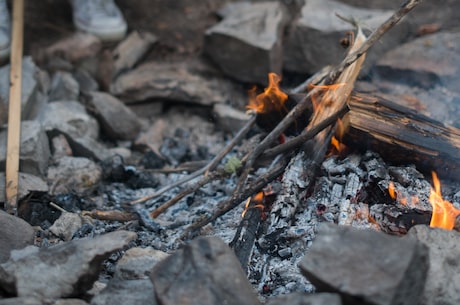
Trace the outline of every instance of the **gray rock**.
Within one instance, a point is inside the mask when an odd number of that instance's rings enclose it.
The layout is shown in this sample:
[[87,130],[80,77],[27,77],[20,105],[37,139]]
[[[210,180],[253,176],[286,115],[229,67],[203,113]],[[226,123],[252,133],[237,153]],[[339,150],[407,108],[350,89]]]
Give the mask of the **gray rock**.
[[136,305],[141,304],[150,305],[154,305],[158,304],[155,299],[154,289],[152,283],[149,279],[137,280],[128,280],[112,279],[104,290],[91,299],[91,305],[105,305],[109,304],[114,305]]
[[224,130],[228,132],[236,132],[242,128],[246,123],[249,120],[250,116],[244,112],[236,109],[228,105],[224,104],[215,104],[213,108],[213,113],[216,119],[217,124]]
[[157,37],[151,33],[147,32],[143,32],[133,31],[121,42],[117,46],[113,51],[113,57],[114,61],[113,66],[113,78],[116,78],[119,74],[124,72],[133,68],[138,62],[147,52],[153,44],[157,41]]
[[[353,30],[353,26],[338,18],[335,14],[338,13],[345,17],[352,17],[357,19],[367,28],[374,29],[390,17],[393,11],[376,9],[369,9],[350,6],[333,0],[310,0],[306,2],[301,10],[299,18],[290,25],[286,39],[284,58],[284,68],[289,71],[301,73],[314,74],[325,66],[330,65],[337,64],[344,58],[346,51],[340,44],[340,39],[344,37],[347,31]],[[368,71],[374,62],[386,51],[393,48],[408,36],[408,26],[398,25],[387,33],[368,53],[366,59],[363,71]]]
[[98,161],[104,160],[114,155],[111,150],[106,148],[102,143],[93,138],[89,137],[82,137],[78,138],[70,137],[66,137],[72,149],[74,156],[79,156],[92,159]]
[[202,305],[221,304],[233,305],[260,304],[239,263],[232,250],[221,240],[215,237],[199,237],[161,262],[156,265],[150,276],[154,286],[158,302],[163,305],[190,304]]
[[[23,121],[21,124],[20,163],[20,171],[34,175],[42,176],[46,175],[46,171],[50,155],[50,150],[47,136],[41,124],[37,121]],[[6,130],[5,131],[0,132],[0,171],[5,170],[7,134]]]
[[153,267],[159,262],[168,257],[168,254],[162,251],[157,250],[150,247],[144,248],[140,248],[136,247],[128,250],[123,256],[117,263],[114,275],[114,278],[122,280],[129,280],[146,279],[148,278]]
[[55,43],[47,48],[44,52],[44,59],[51,59],[55,57],[60,57],[71,62],[76,62],[86,58],[96,57],[102,47],[101,41],[95,36],[91,34],[87,33],[79,32],[75,32],[74,34],[63,39]]
[[448,87],[459,93],[458,84],[460,72],[460,32],[442,32],[421,37],[398,47],[386,53],[378,62],[375,69],[376,77],[398,83],[403,83],[412,86],[418,86],[424,88],[431,88],[438,84]]
[[9,293],[22,297],[35,297],[41,299],[54,299],[64,297],[70,297],[79,295],[91,288],[94,281],[98,278],[102,262],[114,252],[120,250],[137,237],[136,233],[125,231],[115,231],[98,237],[71,241],[47,248],[38,248],[30,246],[22,250],[17,250],[12,252],[10,260],[0,266],[0,286]]
[[55,101],[57,102],[50,103],[44,107],[39,115],[39,119],[47,132],[63,133],[71,137],[78,138],[87,137],[95,139],[99,133],[99,127],[97,121],[87,113],[85,107],[76,101]]
[[77,230],[81,228],[82,224],[82,219],[78,214],[74,213],[64,212],[60,216],[53,224],[49,229],[53,234],[61,238],[66,241],[69,241]]
[[[19,172],[19,179],[18,200],[21,200],[32,192],[48,192],[48,186],[46,182],[40,177],[25,173]],[[0,172],[0,202],[5,202],[5,196],[4,192],[5,188],[5,173]]]
[[375,304],[379,305],[402,304],[409,304],[418,305],[422,294],[428,267],[428,249],[414,238],[400,238],[369,230],[361,230],[350,227],[323,223],[319,228],[317,236],[308,252],[300,263],[300,269],[310,282],[320,291],[336,292],[340,294],[345,304]]
[[49,101],[68,100],[66,101],[73,100],[78,100],[80,91],[79,84],[73,77],[71,73],[67,72],[57,71],[53,76],[51,82],[51,86],[49,96]]
[[43,301],[36,298],[22,297],[16,297],[14,298],[0,299],[0,305],[20,305],[18,304],[25,305],[45,305],[45,303]]
[[342,303],[340,295],[331,293],[317,293],[313,294],[295,293],[290,293],[292,294],[282,295],[271,299],[265,304],[268,305],[328,305],[341,305]]
[[[40,99],[37,95],[39,91],[36,79],[36,76],[39,71],[38,67],[35,64],[30,56],[23,57],[22,68],[22,85],[21,96],[22,118],[24,120],[33,119],[32,115],[40,104],[36,99]],[[0,68],[0,126],[7,123],[8,108],[7,103],[9,99],[10,81],[9,82],[10,72],[10,65],[6,65]]]
[[80,299],[61,299],[54,302],[53,305],[88,305],[88,303]]
[[22,219],[8,214],[2,210],[0,210],[0,255],[0,264],[5,262],[9,259],[11,250],[21,249],[29,245],[33,244],[35,236],[35,231],[27,222]]
[[102,168],[94,162],[88,159],[80,157],[63,157],[57,161],[57,164],[49,167],[47,179],[54,184],[52,188],[53,190],[53,194],[67,193],[74,190],[77,194],[82,194],[95,187],[99,183],[102,176]]
[[221,74],[212,70],[200,63],[188,62],[177,62],[173,63],[161,62],[148,62],[130,71],[119,76],[111,86],[110,92],[120,98],[126,103],[140,102],[149,99],[154,99],[195,103],[207,106],[217,103],[224,103],[231,100],[239,102],[244,96],[234,93],[239,91],[231,81],[222,78]]
[[141,125],[136,114],[118,99],[107,93],[103,92],[90,92],[86,101],[98,119],[101,127],[105,135],[114,140],[132,140],[136,138],[141,129]]
[[81,92],[86,92],[95,91],[99,90],[99,85],[96,80],[92,77],[92,75],[85,70],[80,68],[76,68],[73,74],[74,79],[78,82],[80,89]]
[[420,304],[440,304],[447,305],[460,304],[460,296],[457,285],[460,281],[460,267],[458,263],[458,259],[460,255],[460,250],[458,246],[460,241],[460,233],[456,231],[451,231],[428,227],[423,225],[419,225],[411,228],[408,233],[408,236],[415,237],[429,248],[429,269],[425,287]]
[[250,8],[246,8],[238,6],[231,12],[227,12],[223,20],[206,31],[204,45],[204,51],[227,75],[244,82],[267,84],[267,75],[270,71],[281,75],[283,56],[283,46],[282,42],[283,34],[287,19],[287,12],[284,6],[278,2],[259,2],[257,3],[252,3]]

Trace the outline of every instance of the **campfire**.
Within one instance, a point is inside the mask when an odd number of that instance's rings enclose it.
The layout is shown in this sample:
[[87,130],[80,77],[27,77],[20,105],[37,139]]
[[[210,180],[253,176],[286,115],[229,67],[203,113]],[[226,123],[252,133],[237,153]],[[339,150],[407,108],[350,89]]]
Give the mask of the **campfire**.
[[[338,65],[325,67],[293,89],[291,80],[287,86],[279,70],[267,73],[267,81],[249,90],[240,128],[233,134],[214,130],[214,122],[195,128],[193,120],[203,121],[203,117],[193,114],[185,120],[181,109],[161,116],[146,133],[133,142],[141,161],[134,165],[129,164],[118,154],[99,161],[102,183],[81,194],[35,191],[18,201],[17,214],[35,226],[45,227],[35,239],[44,252],[14,253],[8,262],[0,264],[0,297],[30,297],[20,289],[27,270],[34,270],[32,291],[54,298],[95,295],[90,304],[103,304],[96,284],[81,279],[94,278],[108,290],[137,283],[134,295],[149,292],[148,298],[160,304],[196,304],[191,302],[242,304],[298,304],[319,298],[318,304],[431,304],[439,304],[446,280],[440,275],[456,280],[458,276],[449,273],[456,265],[458,251],[452,243],[459,233],[458,182],[460,175],[460,130],[442,123],[400,103],[388,95],[361,90],[357,80],[365,64],[368,50],[419,2],[410,0],[368,36],[358,20],[337,16],[355,27],[355,32],[347,32],[343,41],[346,55]],[[48,292],[45,281],[40,281],[41,270],[70,270],[72,279],[59,280],[56,286],[74,281],[76,288],[65,287]],[[78,138],[69,140],[72,130],[60,133],[53,127],[49,132],[55,149],[68,142],[69,150],[86,149]],[[127,72],[122,68],[108,85],[115,92],[122,92],[121,80]],[[91,101],[98,95],[84,93],[85,107],[100,115]],[[86,266],[104,265],[101,273],[86,271]],[[181,90],[174,88],[170,101],[183,98]],[[178,69],[192,78],[202,67],[193,67],[192,71]],[[155,65],[138,68],[146,78]],[[175,122],[176,130],[168,130],[167,121]],[[61,265],[68,261],[79,261],[70,267]],[[105,302],[118,294],[110,291]],[[80,258],[78,248],[89,254]],[[93,177],[88,174],[85,181],[90,185]],[[119,95],[129,100],[130,91]],[[139,84],[134,77],[127,82]],[[60,186],[57,178],[53,190]],[[157,139],[162,132],[169,135]],[[96,237],[85,242],[87,236]]]

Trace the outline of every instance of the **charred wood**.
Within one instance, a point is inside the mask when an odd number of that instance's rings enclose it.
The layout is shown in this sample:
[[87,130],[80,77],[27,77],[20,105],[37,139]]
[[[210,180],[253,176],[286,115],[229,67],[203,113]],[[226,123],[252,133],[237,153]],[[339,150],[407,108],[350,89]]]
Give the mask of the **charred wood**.
[[349,112],[343,117],[348,129],[343,138],[342,142],[350,147],[364,149],[371,149],[379,153],[388,161],[397,164],[415,164],[420,171],[427,173],[435,170],[442,178],[460,179],[460,130],[453,127],[447,127],[439,122],[393,102],[381,97],[355,93],[349,100]]

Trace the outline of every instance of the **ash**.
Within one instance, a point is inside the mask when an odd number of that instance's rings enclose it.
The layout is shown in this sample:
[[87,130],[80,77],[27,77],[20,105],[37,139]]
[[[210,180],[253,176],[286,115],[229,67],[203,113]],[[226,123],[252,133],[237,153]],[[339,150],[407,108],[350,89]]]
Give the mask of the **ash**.
[[[308,158],[301,152],[291,160],[281,179],[270,184],[277,184],[274,202],[260,223],[254,245],[248,245],[252,250],[248,265],[243,267],[251,283],[262,299],[292,292],[314,292],[314,287],[301,274],[298,264],[314,241],[318,224],[322,222],[332,222],[364,229],[380,230],[390,234],[405,234],[412,225],[423,223],[428,225],[431,215],[431,206],[428,200],[430,192],[430,177],[422,174],[413,166],[392,166],[385,163],[376,152],[350,153],[346,157],[330,156],[322,162],[314,182],[310,184],[305,181],[304,172]],[[84,225],[74,238],[96,235],[123,228],[138,232],[138,238],[133,246],[151,247],[171,254],[193,237],[183,240],[185,230],[191,223],[215,214],[218,204],[230,197],[238,182],[237,175],[212,181],[197,191],[185,197],[155,219],[150,218],[149,213],[190,185],[196,182],[198,178],[167,192],[155,199],[133,206],[127,206],[126,202],[150,195],[159,187],[173,183],[187,175],[187,173],[154,173],[156,187],[143,187],[135,188],[123,182],[108,183],[100,188],[99,199],[94,198],[92,202],[100,201],[106,208],[135,211],[140,219],[124,223],[95,221],[90,227]],[[229,245],[233,239],[241,222],[244,208],[243,203],[201,229],[200,234],[220,237]],[[455,193],[460,187],[458,182],[442,181],[443,197],[460,207],[460,192]],[[115,259],[105,263],[105,272],[101,277],[109,278],[116,263]],[[214,149],[221,149],[225,144],[223,137],[215,136]],[[388,190],[391,181],[395,187],[396,199],[391,198]],[[124,169],[139,174],[142,170],[125,164]],[[236,149],[227,156],[242,156]],[[258,176],[266,169],[262,168],[257,171]]]

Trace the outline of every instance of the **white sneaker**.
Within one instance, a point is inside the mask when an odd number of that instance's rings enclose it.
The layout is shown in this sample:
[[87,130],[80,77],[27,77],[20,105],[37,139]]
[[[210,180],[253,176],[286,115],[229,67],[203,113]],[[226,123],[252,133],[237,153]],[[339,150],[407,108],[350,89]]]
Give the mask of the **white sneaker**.
[[3,59],[9,58],[8,57],[10,53],[10,45],[11,25],[9,12],[7,7],[6,0],[0,0],[0,61],[5,60]]
[[122,39],[125,35],[127,30],[127,25],[125,20],[119,9],[112,0],[72,0],[71,2],[73,9],[73,22],[77,29],[96,35],[103,41],[114,41]]

